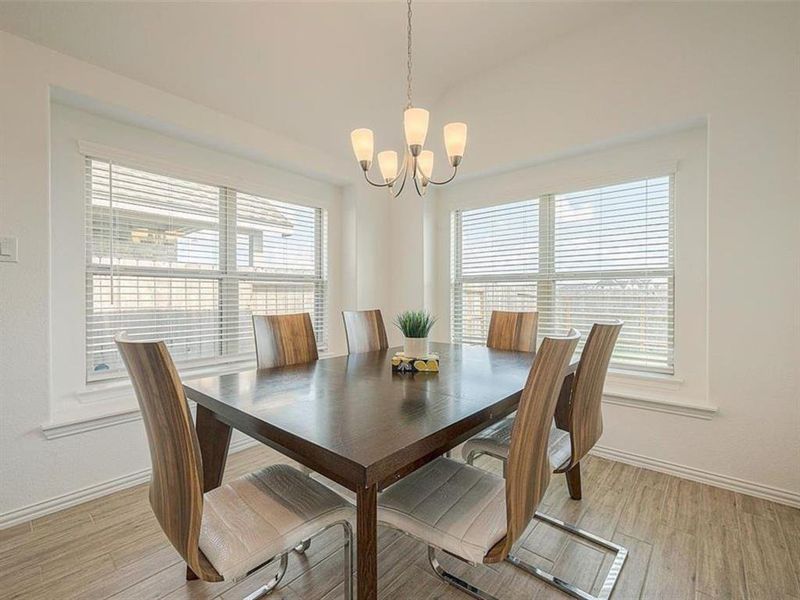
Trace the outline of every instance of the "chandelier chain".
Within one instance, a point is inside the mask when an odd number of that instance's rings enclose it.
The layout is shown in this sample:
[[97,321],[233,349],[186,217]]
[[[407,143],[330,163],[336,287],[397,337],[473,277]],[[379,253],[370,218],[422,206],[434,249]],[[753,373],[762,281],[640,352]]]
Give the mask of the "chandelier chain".
[[406,108],[412,108],[412,0],[407,0],[408,13],[407,16],[407,103]]

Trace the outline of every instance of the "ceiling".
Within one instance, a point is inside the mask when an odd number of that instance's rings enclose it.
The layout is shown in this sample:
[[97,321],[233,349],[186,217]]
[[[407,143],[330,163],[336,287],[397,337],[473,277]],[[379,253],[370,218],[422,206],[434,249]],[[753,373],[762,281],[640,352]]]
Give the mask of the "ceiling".
[[[281,133],[304,144],[335,154],[349,153],[349,131],[357,126],[374,128],[378,147],[400,142],[401,114],[405,100],[406,22],[404,1],[352,3],[336,2],[191,3],[187,2],[0,2],[0,29],[238,118]],[[578,2],[424,2],[414,5],[414,104],[430,107],[442,93],[462,79],[478,74],[552,39],[622,10],[621,3]],[[432,115],[433,123],[440,125],[446,120],[469,120],[469,115]]]

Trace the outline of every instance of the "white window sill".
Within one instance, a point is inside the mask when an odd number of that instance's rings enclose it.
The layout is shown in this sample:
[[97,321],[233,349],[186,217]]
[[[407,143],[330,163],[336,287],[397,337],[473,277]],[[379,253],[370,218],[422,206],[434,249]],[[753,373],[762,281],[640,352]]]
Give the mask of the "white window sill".
[[612,368],[607,376],[603,399],[605,404],[615,405],[708,420],[718,412],[718,408],[703,401],[686,401],[685,383],[683,379],[674,375],[620,370]]
[[[82,405],[100,403],[104,404],[125,399],[136,404],[132,386],[127,376],[122,378],[88,383],[85,388],[74,393],[75,400]],[[181,378],[185,380],[208,376],[212,376],[245,371],[257,368],[255,360],[248,359],[246,360],[225,362],[184,369],[179,369]]]

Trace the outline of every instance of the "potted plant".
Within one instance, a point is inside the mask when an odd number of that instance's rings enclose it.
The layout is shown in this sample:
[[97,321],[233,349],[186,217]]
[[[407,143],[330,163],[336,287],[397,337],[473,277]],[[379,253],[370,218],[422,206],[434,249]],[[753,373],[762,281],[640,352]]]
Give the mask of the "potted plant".
[[394,324],[400,329],[404,336],[404,354],[409,357],[418,358],[425,358],[428,354],[428,336],[437,319],[426,311],[404,311],[395,317]]

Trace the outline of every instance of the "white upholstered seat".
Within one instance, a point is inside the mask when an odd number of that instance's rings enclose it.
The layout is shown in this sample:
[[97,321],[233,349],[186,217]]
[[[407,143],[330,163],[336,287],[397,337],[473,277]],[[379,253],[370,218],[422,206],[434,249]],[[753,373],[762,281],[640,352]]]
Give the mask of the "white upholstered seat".
[[395,528],[406,532],[430,545],[452,553],[474,563],[480,563],[488,551],[506,535],[506,514],[505,482],[502,478],[481,469],[446,458],[439,458],[394,484],[379,496],[378,520]]
[[[511,433],[514,422],[514,416],[510,416],[494,424],[466,442],[463,447],[462,453],[465,460],[473,453],[486,453],[502,459],[507,459],[511,440]],[[569,432],[556,428],[554,424],[550,430],[548,443],[549,459],[553,469],[557,470],[568,462],[571,456],[571,441]]]
[[353,519],[353,509],[345,500],[329,489],[291,466],[282,464],[270,466],[232,481],[205,494],[199,546],[206,557],[225,580],[235,580],[277,555],[284,552],[334,523]]

